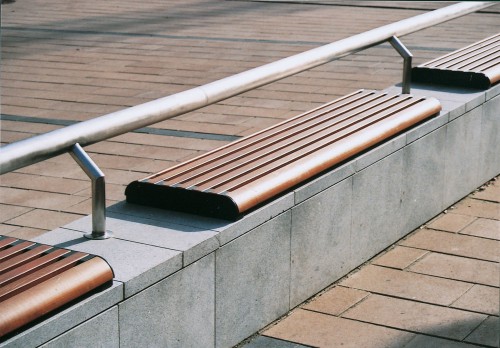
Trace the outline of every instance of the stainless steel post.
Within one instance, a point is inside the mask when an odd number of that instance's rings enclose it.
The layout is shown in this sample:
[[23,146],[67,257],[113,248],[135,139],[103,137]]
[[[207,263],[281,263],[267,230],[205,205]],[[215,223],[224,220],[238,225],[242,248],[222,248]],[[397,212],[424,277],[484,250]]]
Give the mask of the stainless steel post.
[[91,180],[92,184],[92,232],[84,235],[86,238],[99,240],[111,238],[112,236],[112,232],[106,230],[105,180],[105,175],[98,167],[78,143],[76,143],[72,148],[70,152],[71,155]]
[[388,40],[390,43],[403,58],[403,68],[402,91],[403,94],[410,94],[412,59],[413,55],[411,53],[404,45],[396,36],[393,36]]

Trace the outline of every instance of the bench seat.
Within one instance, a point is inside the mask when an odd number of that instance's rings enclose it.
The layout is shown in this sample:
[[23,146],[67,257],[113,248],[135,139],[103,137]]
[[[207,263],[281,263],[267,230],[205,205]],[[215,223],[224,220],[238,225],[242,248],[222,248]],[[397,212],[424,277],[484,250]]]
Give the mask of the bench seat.
[[500,33],[436,59],[427,62],[412,69],[412,81],[426,83],[450,85],[461,87],[483,89],[487,89],[500,81]]
[[0,339],[13,332],[57,309],[89,293],[93,290],[102,286],[111,285],[113,278],[113,271],[106,261],[99,257],[88,254],[55,247],[5,236],[0,236]]
[[360,90],[310,111],[181,164],[129,184],[126,190],[127,202],[165,208],[232,220],[236,219],[242,214],[287,190],[368,148],[439,112],[441,107],[437,99],[391,94],[367,90]]

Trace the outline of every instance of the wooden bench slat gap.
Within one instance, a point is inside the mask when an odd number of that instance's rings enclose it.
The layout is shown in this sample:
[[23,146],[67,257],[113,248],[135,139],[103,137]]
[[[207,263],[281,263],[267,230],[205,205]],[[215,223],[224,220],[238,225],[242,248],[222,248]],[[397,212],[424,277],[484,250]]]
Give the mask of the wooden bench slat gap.
[[37,257],[41,254],[53,248],[47,245],[39,245],[31,249],[24,252],[19,255],[12,258],[6,261],[0,263],[0,275],[8,271],[13,268],[21,266],[23,264],[28,262]]
[[79,260],[87,256],[88,254],[76,252],[51,265],[32,273],[25,277],[4,286],[0,290],[0,302],[1,302],[9,298],[54,276],[61,273],[77,264]]
[[33,273],[51,263],[55,262],[62,257],[71,251],[64,249],[56,249],[56,250],[40,257],[4,274],[0,275],[0,286],[4,286],[4,285],[14,281],[22,277]]
[[[373,98],[353,107],[346,108],[345,110],[339,109],[335,113],[325,114],[320,120],[316,117],[308,122],[302,123],[300,128],[296,127],[289,129],[290,133],[284,133],[281,137],[269,138],[267,142],[256,143],[253,149],[251,147],[248,152],[239,153],[236,157],[232,156],[225,156],[226,160],[216,167],[207,168],[195,172],[184,180],[175,182],[175,184],[181,187],[188,187],[201,185],[207,176],[213,176],[213,172],[223,166],[228,166],[225,170],[217,172],[215,176],[219,176],[223,174],[231,171],[240,164],[255,160],[272,153],[280,149],[287,147],[289,151],[293,150],[293,145],[302,139],[310,137],[326,129],[330,129],[338,125],[347,120],[351,119],[362,112],[366,111],[373,107],[381,104],[394,97],[378,96],[377,98]],[[355,110],[361,106],[365,107],[360,110]],[[174,184],[168,181],[166,184]],[[258,153],[263,150],[265,153]],[[305,126],[306,123],[312,124]]]
[[[318,143],[310,143],[311,148],[302,154],[290,154],[290,159],[282,162],[277,161],[277,162],[272,161],[268,164],[272,166],[266,169],[262,168],[262,173],[259,169],[256,173],[251,173],[251,177],[239,177],[241,182],[234,184],[227,182],[221,183],[210,188],[213,190],[217,190],[219,192],[230,192],[249,183],[254,180],[272,172],[301,158],[311,154],[342,139],[363,129],[404,109],[404,106],[391,112],[389,111],[379,116],[372,119],[367,119],[357,124],[351,129],[347,129],[339,133],[338,136],[333,139],[324,139]],[[416,103],[410,101],[407,106],[410,106]],[[203,187],[199,188],[203,190]]]
[[[200,172],[205,172],[212,170],[226,164],[227,160],[232,154],[242,153],[241,156],[244,156],[252,152],[243,152],[252,149],[253,146],[262,147],[261,143],[271,138],[280,132],[284,132],[306,123],[313,122],[319,118],[330,112],[339,110],[345,107],[350,107],[354,101],[358,102],[368,97],[367,102],[380,97],[380,95],[366,94],[357,97],[355,100],[351,100],[344,101],[338,105],[330,103],[328,108],[322,108],[312,113],[305,113],[296,118],[281,123],[277,125],[270,130],[265,132],[258,133],[259,136],[253,136],[246,138],[244,142],[239,142],[234,149],[227,151],[228,148],[219,148],[217,152],[212,156],[208,156],[210,161],[203,161],[198,165],[193,167],[191,162],[188,162],[183,165],[184,170],[181,174],[175,175],[175,171],[171,177],[163,178],[155,183],[163,182],[168,185],[177,185],[181,184],[186,175],[194,176]],[[210,169],[206,169],[209,164],[215,165]],[[170,180],[176,179],[175,182]],[[209,158],[213,157],[213,160]]]

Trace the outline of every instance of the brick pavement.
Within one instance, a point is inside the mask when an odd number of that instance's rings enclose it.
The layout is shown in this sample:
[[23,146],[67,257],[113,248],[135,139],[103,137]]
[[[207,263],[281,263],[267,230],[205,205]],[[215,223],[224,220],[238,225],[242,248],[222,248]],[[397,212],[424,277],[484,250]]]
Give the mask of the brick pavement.
[[241,344],[246,348],[273,347],[277,348],[324,347],[498,347],[499,343],[500,227],[500,182],[498,178],[444,212],[314,298],[301,305],[279,321],[262,330],[262,335]]

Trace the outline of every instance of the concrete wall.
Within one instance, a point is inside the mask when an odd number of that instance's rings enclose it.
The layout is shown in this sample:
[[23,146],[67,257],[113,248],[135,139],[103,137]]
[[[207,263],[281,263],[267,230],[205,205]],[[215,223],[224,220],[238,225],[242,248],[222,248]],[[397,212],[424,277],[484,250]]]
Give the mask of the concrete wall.
[[120,203],[109,209],[108,227],[116,234],[115,240],[89,241],[81,237],[91,226],[89,216],[40,237],[36,241],[101,255],[110,262],[116,273],[114,286],[81,302],[26,330],[5,342],[0,346],[25,347],[37,346],[50,347],[138,347],[231,347],[287,312],[410,232],[500,172],[500,86],[484,92],[448,88],[436,90],[422,86],[414,86],[412,94],[438,97],[444,107],[440,115],[398,136],[286,194],[234,223]]

